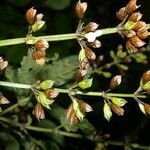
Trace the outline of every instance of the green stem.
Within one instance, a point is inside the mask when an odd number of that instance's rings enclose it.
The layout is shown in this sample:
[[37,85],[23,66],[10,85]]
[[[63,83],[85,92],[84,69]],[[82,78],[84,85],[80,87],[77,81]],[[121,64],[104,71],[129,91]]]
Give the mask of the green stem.
[[[35,37],[35,39],[44,39],[48,41],[59,41],[68,40],[77,39],[77,37],[78,37],[76,33],[70,33],[68,34],[53,35],[43,36]],[[8,46],[13,45],[26,43],[26,38],[14,38],[16,39],[12,39],[0,40],[0,47],[4,46]],[[117,28],[105,28],[107,29],[104,29],[96,30],[102,33],[100,34],[102,35],[115,33],[117,32]]]
[[0,117],[0,120],[4,122],[8,123],[14,126],[27,129],[28,130],[36,131],[40,132],[49,133],[59,134],[64,136],[76,138],[82,138],[82,135],[74,133],[67,132],[59,130],[51,129],[39,127],[37,127],[29,125],[24,125],[17,122],[15,122],[11,120],[4,117]]
[[[0,81],[0,86],[4,86],[17,88],[30,89],[31,89],[32,85],[25,84],[13,83],[8,82]],[[133,97],[142,98],[147,98],[146,95],[136,95],[135,97],[135,94],[131,94],[117,93],[107,93],[107,96],[122,97],[131,97],[135,98]],[[103,94],[103,92],[86,92],[78,91],[74,91],[74,94],[80,95],[95,96],[102,96]],[[54,89],[61,93],[68,93],[71,91],[68,89],[64,89],[56,88]]]

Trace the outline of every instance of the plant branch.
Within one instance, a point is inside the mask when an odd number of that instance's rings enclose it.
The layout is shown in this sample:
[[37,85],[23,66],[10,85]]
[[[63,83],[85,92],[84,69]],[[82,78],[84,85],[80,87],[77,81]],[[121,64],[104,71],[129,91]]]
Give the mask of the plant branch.
[[[16,88],[31,89],[32,87],[32,85],[24,84],[15,83],[0,81],[0,86],[3,86]],[[141,95],[143,94],[139,95],[132,94],[116,93],[107,93],[107,96],[112,97],[110,96],[119,97],[131,97],[136,98],[134,97],[141,98],[147,98],[147,96],[145,95]],[[78,91],[74,91],[74,94],[80,95],[95,96],[103,96],[103,92],[96,92],[92,91],[88,92]],[[61,93],[68,93],[71,91],[68,89],[54,88],[56,90]]]
[[[48,41],[61,41],[66,40],[77,39],[77,37],[78,37],[76,33],[68,33],[68,34],[52,35],[45,36],[33,37],[38,40],[39,39],[44,39]],[[16,39],[12,39],[0,40],[0,47],[5,46],[15,45],[20,44],[26,43],[26,38],[14,38]],[[108,28],[104,29],[96,30],[99,31],[101,34],[102,35],[115,33],[117,32],[117,28]]]

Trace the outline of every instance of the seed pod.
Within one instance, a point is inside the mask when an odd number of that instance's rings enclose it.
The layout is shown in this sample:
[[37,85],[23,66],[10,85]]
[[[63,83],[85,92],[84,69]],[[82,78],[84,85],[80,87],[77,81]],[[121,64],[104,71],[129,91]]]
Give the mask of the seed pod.
[[138,52],[138,48],[136,47],[128,40],[126,43],[126,49],[133,53],[134,53]]
[[89,112],[93,111],[92,107],[88,104],[85,102],[81,100],[79,102],[79,106],[81,110],[81,111],[85,112]]
[[80,68],[83,70],[87,70],[88,69],[90,65],[88,60],[86,59],[84,59],[80,64]]
[[129,40],[131,43],[132,44],[136,47],[141,47],[145,45],[146,43],[144,41],[140,40],[138,36],[134,36],[130,38],[129,39]]
[[30,25],[31,23],[31,25],[35,23],[36,19],[36,14],[37,10],[36,9],[35,10],[33,6],[32,8],[28,9],[26,13],[26,20],[27,20]]
[[95,31],[98,27],[99,25],[98,24],[94,22],[92,22],[88,23],[84,28],[84,30],[87,34],[87,32],[91,32]]
[[127,30],[123,32],[124,35],[128,38],[129,38],[136,35],[136,32],[133,30]]
[[85,50],[85,54],[88,59],[91,60],[95,60],[96,59],[96,55],[95,54],[90,48],[86,48]]
[[150,105],[145,103],[142,105],[144,105],[144,109],[146,113],[150,115]]
[[133,29],[136,31],[137,31],[143,27],[147,28],[145,27],[147,27],[146,23],[142,21],[138,21],[135,25]]
[[136,5],[137,0],[129,0],[131,1],[127,4],[126,8],[126,12],[128,15],[133,14],[131,13],[139,7]]
[[124,8],[123,6],[116,14],[119,20],[122,20],[120,21],[124,20],[127,15],[126,10],[125,6]]
[[113,103],[111,104],[111,108],[114,112],[115,113],[119,116],[123,116],[124,114],[124,109],[120,107]]
[[6,97],[5,98],[1,92],[0,93],[0,104],[6,104],[10,103],[8,99]]
[[149,70],[145,72],[144,71],[142,78],[142,80],[144,84],[148,82],[149,80],[150,82],[150,70]]
[[128,21],[136,22],[140,20],[141,20],[142,16],[143,15],[139,12],[134,12],[128,19]]
[[38,120],[43,119],[45,119],[45,115],[42,105],[39,103],[37,103],[34,109],[34,114]]
[[75,81],[78,82],[82,80],[84,75],[85,75],[87,71],[86,70],[78,69],[78,70],[75,76]]
[[4,61],[2,57],[0,57],[0,70],[2,70],[6,68],[8,64],[8,61]]
[[38,49],[38,51],[34,50],[32,53],[32,57],[34,60],[38,60],[42,58],[44,58],[45,54],[43,51],[39,51]]
[[49,47],[49,43],[45,40],[39,39],[41,40],[38,40],[35,44],[35,48],[40,51],[44,51]]
[[52,89],[48,89],[44,91],[45,95],[49,98],[52,99],[57,97],[59,93],[57,90]]
[[87,8],[87,3],[85,2],[81,3],[80,0],[77,2],[77,3],[75,8],[77,16],[81,19],[82,19]]
[[137,32],[137,36],[141,39],[145,39],[148,38],[148,37],[150,34],[147,29],[147,26],[146,28],[144,27],[140,28]]
[[121,75],[118,75],[114,76],[111,80],[110,84],[110,88],[113,89],[120,85],[122,80],[122,76]]
[[98,40],[93,41],[95,42],[87,42],[87,45],[94,48],[100,48],[101,46],[101,42]]

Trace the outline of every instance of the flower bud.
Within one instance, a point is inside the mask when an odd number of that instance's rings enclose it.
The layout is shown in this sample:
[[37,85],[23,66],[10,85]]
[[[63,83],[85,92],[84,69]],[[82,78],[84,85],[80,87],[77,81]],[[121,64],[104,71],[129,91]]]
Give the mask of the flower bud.
[[130,52],[134,53],[138,52],[138,48],[136,47],[128,40],[126,43],[126,46],[127,50],[131,51]]
[[66,114],[66,118],[70,121],[71,125],[74,124],[76,124],[78,121],[77,115],[75,113],[73,109],[72,103],[68,108]]
[[147,28],[145,27],[147,27],[146,23],[142,21],[138,21],[135,25],[133,29],[136,31],[137,31],[143,27]]
[[144,104],[144,109],[147,114],[150,115],[150,105],[145,103]]
[[96,55],[95,54],[90,48],[86,48],[85,50],[85,54],[88,59],[91,60],[95,60],[96,59]]
[[137,0],[129,0],[131,1],[127,4],[126,8],[126,12],[128,15],[133,14],[131,13],[139,7],[136,5]]
[[141,47],[145,45],[146,43],[144,41],[140,40],[138,36],[134,36],[130,38],[129,39],[131,43],[132,44],[136,47]]
[[114,76],[111,80],[110,84],[110,88],[113,89],[120,85],[122,80],[122,76],[121,75],[118,75]]
[[115,113],[119,116],[123,116],[124,114],[124,109],[120,107],[113,103],[111,104],[111,108],[113,111]]
[[141,20],[142,16],[142,14],[138,12],[134,12],[128,19],[128,21],[136,22],[140,20]]
[[36,9],[35,10],[33,6],[32,8],[28,9],[26,13],[26,20],[27,20],[30,25],[31,23],[31,25],[35,23],[36,19],[36,14],[37,10]]
[[126,10],[125,6],[124,8],[123,6],[116,14],[119,20],[122,20],[120,21],[124,20],[127,15]]
[[111,66],[112,65],[108,63],[104,65],[104,69],[109,69]]
[[0,104],[6,104],[10,103],[8,99],[6,97],[5,98],[1,92],[0,93]]
[[95,31],[98,27],[99,25],[98,24],[94,22],[92,22],[88,23],[84,28],[84,30],[87,34],[87,32],[91,32]]
[[86,74],[86,70],[78,69],[78,70],[75,77],[75,81],[78,82],[82,80],[84,75]]
[[39,39],[41,40],[38,40],[35,44],[35,48],[40,51],[44,51],[49,47],[49,43],[45,40]]
[[45,115],[42,105],[39,103],[37,103],[34,109],[34,112],[33,112],[36,117],[38,120],[43,119],[45,119]]
[[53,89],[48,89],[44,91],[44,92],[47,97],[48,98],[52,98],[52,99],[57,97],[59,93],[57,90]]
[[101,42],[98,40],[93,41],[95,42],[87,42],[87,44],[91,47],[96,48],[100,48],[101,46]]
[[81,19],[82,19],[87,8],[87,3],[85,2],[81,3],[80,0],[77,2],[77,3],[75,8],[77,16]]
[[83,70],[87,70],[88,69],[90,65],[88,60],[86,59],[84,59],[80,64],[80,68]]
[[8,61],[4,61],[2,57],[0,57],[0,70],[2,70],[6,68],[8,64]]
[[136,32],[133,30],[127,30],[123,32],[124,35],[128,38],[129,38],[136,35]]
[[88,104],[85,102],[81,100],[79,102],[79,106],[81,110],[81,111],[85,112],[89,112],[93,111],[92,107]]
[[137,31],[137,36],[141,39],[146,39],[150,34],[147,29],[148,28],[143,27],[141,28]]
[[41,13],[39,14],[37,14],[36,17],[36,22],[39,21],[41,21],[43,17],[43,14]]
[[38,51],[34,50],[32,53],[32,58],[35,60],[41,60],[39,59],[44,58],[45,54],[43,51],[39,51],[38,49]]
[[149,70],[145,72],[144,71],[142,78],[142,80],[143,84],[148,83],[146,82],[150,81],[150,70]]

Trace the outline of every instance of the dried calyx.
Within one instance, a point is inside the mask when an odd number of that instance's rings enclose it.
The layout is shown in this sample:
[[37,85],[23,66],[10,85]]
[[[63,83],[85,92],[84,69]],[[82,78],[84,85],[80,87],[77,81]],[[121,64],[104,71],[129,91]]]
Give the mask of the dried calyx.
[[32,53],[32,57],[35,61],[36,59],[37,64],[43,65],[45,62],[45,60],[46,50],[49,46],[48,42],[45,40],[39,39],[41,40],[39,40],[34,44],[33,49],[34,49]]
[[142,17],[142,14],[140,12],[136,12],[136,9],[140,7],[136,5],[137,0],[130,0],[128,4],[124,7],[121,8],[117,13],[117,15],[118,19],[122,21],[120,25],[118,27],[119,32],[124,36],[127,38],[126,47],[130,52],[138,52],[140,47],[144,46],[146,44],[143,40],[147,38],[150,34],[148,31],[148,27],[144,21],[141,21]]

